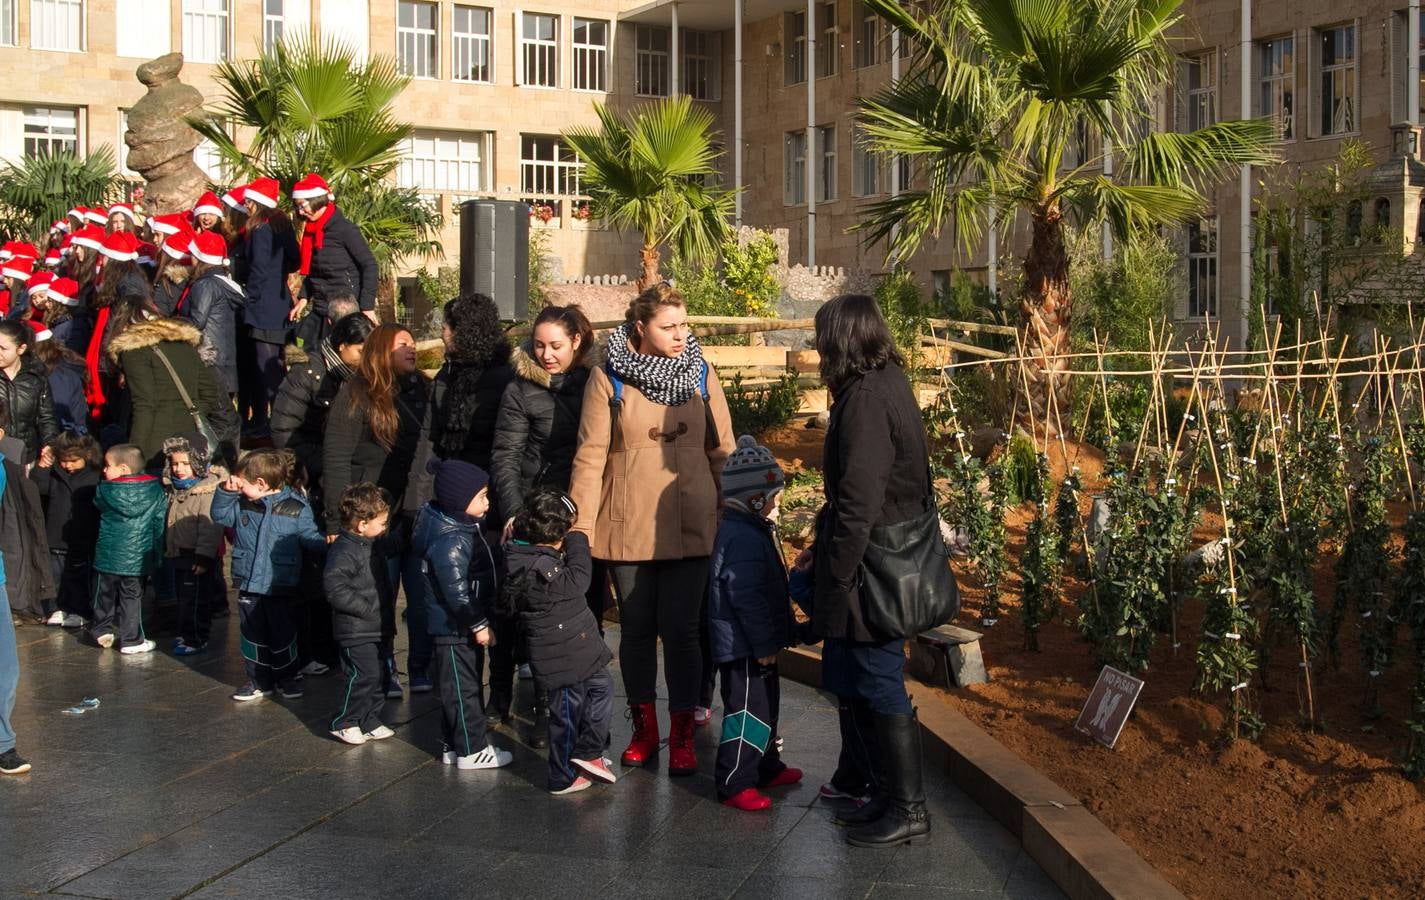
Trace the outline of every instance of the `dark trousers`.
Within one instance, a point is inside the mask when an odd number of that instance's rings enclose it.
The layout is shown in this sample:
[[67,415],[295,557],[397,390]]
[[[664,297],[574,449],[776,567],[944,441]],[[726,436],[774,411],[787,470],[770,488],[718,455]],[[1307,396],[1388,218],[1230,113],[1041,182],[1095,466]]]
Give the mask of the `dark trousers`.
[[458,643],[436,643],[432,660],[432,669],[442,705],[442,735],[445,746],[461,756],[469,756],[481,752],[488,744],[483,706],[479,659],[474,646],[466,640]]
[[212,597],[216,590],[216,573],[211,569],[201,575],[195,573],[192,568],[198,563],[194,555],[187,554],[165,559],[165,567],[176,598],[179,635],[187,646],[198,647],[206,645],[210,637],[212,617]]
[[241,645],[247,676],[260,690],[269,690],[293,677],[300,666],[297,644],[296,625],[293,616],[293,601],[290,597],[252,594],[240,591],[239,603]]
[[591,582],[586,594],[586,599],[590,609],[594,616],[601,638],[604,633],[604,626],[603,619],[605,611],[608,607],[610,598],[609,565],[604,560],[593,560]]
[[384,693],[381,689],[382,665],[377,642],[373,641],[340,647],[339,653],[344,680],[342,691],[342,706],[331,721],[331,730],[335,731],[356,726],[365,734],[381,725],[380,714],[384,706]]
[[718,665],[723,705],[722,733],[716,761],[715,782],[719,798],[726,799],[743,791],[766,783],[783,769],[776,743],[780,696],[779,676],[776,664],[762,665],[755,658],[747,657]]
[[549,709],[548,745],[549,749],[549,790],[556,791],[567,787],[581,774],[573,765],[572,760],[598,760],[608,747],[613,703],[613,680],[606,668],[597,674],[574,685],[549,691],[547,698]]
[[702,653],[698,635],[709,565],[708,557],[677,560],[609,564],[619,606],[621,635],[619,655],[625,688],[629,703],[643,703],[656,701],[657,645],[661,638],[670,712],[691,711],[697,704],[702,671]]
[[314,661],[333,668],[340,664],[338,647],[332,633],[332,611],[326,600],[322,583],[323,560],[320,556],[304,553],[301,580],[301,597],[297,613],[299,654],[303,664]]
[[523,637],[515,620],[493,615],[488,619],[495,635],[495,644],[488,648],[476,647],[477,665],[483,673],[485,663],[488,659],[488,685],[491,699],[500,703],[503,708],[509,706],[514,697],[514,682],[517,665],[527,656],[523,647]]
[[259,428],[268,425],[270,404],[274,400],[286,373],[283,345],[257,340],[249,336],[240,336],[238,340],[240,359],[240,410],[244,413],[249,427]]
[[106,634],[116,634],[118,647],[135,646],[146,641],[142,621],[142,604],[144,589],[144,580],[143,576],[119,575],[100,572],[95,580],[95,589],[93,603],[94,617],[90,632],[97,638]]
[[94,591],[94,574],[92,568],[92,557],[83,552],[52,549],[50,553],[51,571],[57,590],[56,604],[59,610],[67,614],[74,614],[90,620],[93,616],[92,599]]
[[832,786],[851,796],[861,796],[878,787],[881,753],[875,729],[875,720],[869,702],[861,698],[843,696],[838,698],[838,720],[841,743],[837,767],[831,779]]
[[837,638],[829,638],[824,641],[822,675],[824,689],[843,697],[856,697],[866,701],[874,713],[882,715],[910,715],[912,708],[905,686],[905,641],[900,639],[880,644],[858,642]]

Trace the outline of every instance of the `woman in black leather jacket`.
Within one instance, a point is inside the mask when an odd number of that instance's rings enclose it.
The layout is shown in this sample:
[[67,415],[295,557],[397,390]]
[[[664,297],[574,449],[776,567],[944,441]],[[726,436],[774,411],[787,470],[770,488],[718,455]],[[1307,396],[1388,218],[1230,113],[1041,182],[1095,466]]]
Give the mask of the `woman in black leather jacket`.
[[45,367],[29,348],[33,333],[29,327],[16,320],[0,321],[0,393],[9,411],[9,424],[6,435],[24,442],[24,456],[18,462],[23,465],[36,461],[41,448],[55,439],[59,433],[58,421],[53,408],[51,390]]

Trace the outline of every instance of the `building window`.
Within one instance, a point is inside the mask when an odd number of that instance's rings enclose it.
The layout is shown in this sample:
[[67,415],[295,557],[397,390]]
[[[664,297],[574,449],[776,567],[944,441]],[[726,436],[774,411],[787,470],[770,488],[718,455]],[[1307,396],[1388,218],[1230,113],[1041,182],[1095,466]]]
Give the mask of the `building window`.
[[17,46],[16,23],[16,5],[15,0],[0,0],[0,46]]
[[889,169],[886,156],[873,150],[869,144],[869,139],[860,129],[853,126],[852,137],[853,196],[862,197],[875,195],[889,192]]
[[84,12],[82,0],[32,0],[30,9],[31,19],[31,45],[34,50],[83,51],[83,22]]
[[835,3],[827,3],[818,5],[817,14],[817,23],[820,32],[816,49],[816,77],[826,77],[838,74],[840,47],[838,38],[839,28],[837,24]]
[[229,25],[228,0],[183,0],[182,18],[183,22],[183,54],[189,61],[214,63],[224,61],[228,58],[229,46]]
[[226,164],[216,145],[204,137],[195,148],[193,152],[193,158],[195,163],[204,173],[211,182],[222,183],[228,180]]
[[437,32],[439,7],[434,3],[400,0],[398,4],[397,31],[397,65],[401,74],[416,78],[439,78]]
[[1320,114],[1319,121],[1320,135],[1325,136],[1356,132],[1357,53],[1354,24],[1316,31],[1318,43],[1319,101]]
[[417,130],[404,143],[397,172],[397,183],[401,187],[436,193],[469,194],[489,192],[491,182],[490,132],[453,132]]
[[806,12],[791,12],[784,15],[784,33],[783,40],[785,65],[784,85],[792,85],[802,83],[806,80]]
[[522,14],[522,28],[520,38],[522,84],[527,86],[546,87],[558,87],[559,16],[527,12]]
[[264,0],[263,34],[265,51],[271,52],[282,42],[284,23],[284,0]]
[[24,107],[23,112],[23,138],[24,152],[27,157],[36,157],[58,151],[79,152],[79,114],[77,109],[60,107]]
[[835,200],[838,194],[837,175],[836,130],[835,126],[817,126],[815,132],[817,157],[819,168],[817,174],[817,202]]
[[720,100],[720,36],[716,33],[687,30],[681,33],[682,46],[681,61],[682,70],[681,91],[696,100],[715,101]]
[[807,135],[805,130],[786,132],[784,140],[784,205],[799,205],[806,202],[806,163]]
[[1188,316],[1192,318],[1218,317],[1218,262],[1217,217],[1208,217],[1188,226]]
[[553,208],[555,217],[560,217],[563,198],[579,194],[579,173],[580,165],[574,152],[556,136],[521,135],[521,197],[532,205],[547,205]]
[[1213,124],[1217,121],[1216,115],[1217,57],[1216,51],[1212,51],[1188,58],[1186,62],[1187,115],[1187,131],[1195,131]]
[[607,91],[607,71],[609,24],[606,20],[587,19],[575,17],[572,24],[573,29],[572,42],[573,88],[578,91]]
[[659,26],[637,25],[635,32],[636,59],[635,88],[636,94],[640,96],[658,97],[667,96],[670,92],[671,73],[670,52],[670,30]]
[[456,5],[452,9],[452,76],[456,81],[493,82],[492,35],[493,10],[486,8]]
[[1274,119],[1278,126],[1280,137],[1285,140],[1294,138],[1294,90],[1295,72],[1294,39],[1291,35],[1259,43],[1258,62],[1260,84],[1259,91],[1259,115]]
[[856,24],[855,63],[856,67],[867,67],[877,65],[889,58],[890,29],[884,19],[864,5],[858,3],[855,8],[858,19]]
[[1380,197],[1375,200],[1374,205],[1374,227],[1378,233],[1382,233],[1390,229],[1391,225],[1391,203],[1388,198]]

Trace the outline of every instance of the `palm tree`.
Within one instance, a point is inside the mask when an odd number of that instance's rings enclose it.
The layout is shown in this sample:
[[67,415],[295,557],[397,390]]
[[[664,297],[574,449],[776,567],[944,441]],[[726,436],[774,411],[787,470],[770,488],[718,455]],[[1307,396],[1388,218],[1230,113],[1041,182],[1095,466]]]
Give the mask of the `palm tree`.
[[694,105],[688,96],[665,99],[620,116],[599,103],[594,106],[601,128],[574,128],[563,132],[563,138],[574,150],[583,165],[580,175],[581,188],[590,196],[593,212],[621,232],[632,229],[642,235],[640,290],[660,280],[660,247],[669,246],[680,259],[694,260],[712,257],[730,233],[729,217],[735,194],[704,183],[716,174],[715,162],[720,153],[716,147],[712,113]]
[[56,150],[25,157],[0,170],[0,232],[11,238],[25,237],[38,242],[44,239],[52,223],[63,218],[73,202],[107,204],[120,198],[124,182],[116,173],[114,152],[104,144],[83,158],[70,150]]
[[[359,227],[380,264],[383,280],[391,279],[395,263],[403,257],[438,258],[442,248],[434,239],[441,226],[441,215],[413,189],[396,187],[390,180],[399,163],[401,143],[411,135],[412,126],[395,118],[391,106],[411,80],[399,74],[392,59],[377,56],[363,63],[352,49],[335,42],[316,43],[301,37],[285,40],[255,59],[224,61],[215,74],[223,92],[219,102],[189,123],[216,146],[226,170],[241,181],[263,176],[276,178],[286,191],[307,172],[319,172],[327,179],[344,213]],[[245,149],[239,147],[223,125],[251,135]]]
[[[865,207],[861,228],[904,260],[926,239],[950,224],[962,245],[974,246],[985,233],[992,209],[1004,223],[1024,213],[1031,230],[1019,298],[1024,352],[1039,362],[1031,368],[1030,403],[1042,424],[1051,390],[1061,412],[1069,409],[1067,359],[1072,311],[1064,217],[1071,214],[1084,223],[1107,221],[1122,240],[1142,228],[1182,225],[1206,209],[1205,187],[1243,165],[1277,161],[1276,126],[1267,119],[1216,122],[1189,133],[1151,133],[1149,116],[1162,85],[1171,81],[1176,66],[1166,36],[1178,22],[1180,0],[938,0],[928,13],[915,13],[896,0],[865,0],[866,4],[900,30],[918,51],[907,76],[861,103],[860,121],[873,150],[911,158],[918,174],[915,188]],[[1072,152],[1085,129],[1096,131],[1114,151],[1114,174],[1104,175],[1102,154],[1074,160]]]

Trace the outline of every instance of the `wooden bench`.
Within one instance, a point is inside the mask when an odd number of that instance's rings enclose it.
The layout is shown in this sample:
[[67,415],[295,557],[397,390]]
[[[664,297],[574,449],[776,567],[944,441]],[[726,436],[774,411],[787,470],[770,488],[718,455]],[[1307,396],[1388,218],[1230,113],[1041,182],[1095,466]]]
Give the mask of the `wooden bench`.
[[988,677],[979,643],[982,633],[947,624],[920,633],[910,645],[910,671],[912,676],[925,683],[939,686],[943,684],[947,689],[988,682]]

